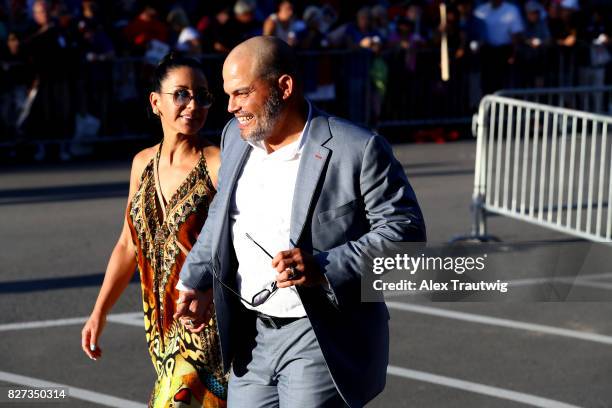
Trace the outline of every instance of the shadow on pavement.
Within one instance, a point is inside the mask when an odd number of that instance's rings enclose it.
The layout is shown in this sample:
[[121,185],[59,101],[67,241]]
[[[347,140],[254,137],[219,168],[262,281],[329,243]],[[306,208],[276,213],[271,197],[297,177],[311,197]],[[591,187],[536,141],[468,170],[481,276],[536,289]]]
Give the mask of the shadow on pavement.
[[[4,282],[0,283],[0,294],[15,293],[24,293],[51,290],[71,288],[95,286],[100,286],[104,277],[104,273],[55,278],[50,278]],[[140,282],[139,276],[136,272],[132,277],[131,282]]]
[[35,203],[41,203],[106,198],[127,197],[129,190],[129,183],[125,182],[114,182],[112,183],[103,183],[86,185],[64,186],[0,190],[0,206]]

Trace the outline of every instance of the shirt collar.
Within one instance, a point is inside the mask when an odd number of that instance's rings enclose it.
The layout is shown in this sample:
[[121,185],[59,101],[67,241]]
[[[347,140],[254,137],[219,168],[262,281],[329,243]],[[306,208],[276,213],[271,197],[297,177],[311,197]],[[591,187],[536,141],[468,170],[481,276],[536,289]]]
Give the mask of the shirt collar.
[[[267,154],[267,157],[273,158],[272,157],[284,160],[292,160],[296,155],[301,154],[303,147],[308,136],[313,111],[311,102],[307,99],[306,100],[308,107],[308,115],[304,127],[297,140],[287,145],[282,147],[271,153]],[[267,152],[263,141],[255,142],[249,142],[249,144],[260,151]]]

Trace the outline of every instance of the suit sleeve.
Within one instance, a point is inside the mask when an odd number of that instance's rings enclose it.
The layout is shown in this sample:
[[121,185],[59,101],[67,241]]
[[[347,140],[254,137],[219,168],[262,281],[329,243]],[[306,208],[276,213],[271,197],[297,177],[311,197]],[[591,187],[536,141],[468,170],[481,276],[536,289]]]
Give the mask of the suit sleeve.
[[179,278],[181,284],[185,287],[203,290],[211,288],[213,284],[214,275],[212,269],[214,266],[212,248],[212,231],[216,230],[216,224],[222,220],[223,215],[218,213],[221,202],[218,198],[222,195],[223,181],[223,149],[226,135],[230,122],[228,122],[223,131],[221,139],[221,166],[219,170],[217,188],[217,192],[210,205],[206,221],[200,233],[196,242],[187,257],[182,267]]
[[399,242],[423,242],[427,239],[423,217],[414,192],[410,185],[401,165],[393,155],[391,147],[382,137],[376,135],[369,139],[364,150],[360,173],[360,184],[361,196],[370,230],[358,239],[317,254],[315,256],[330,285],[335,297],[337,306],[341,308],[343,304],[360,301],[361,277],[366,270],[364,261],[372,251],[384,251],[386,245]]

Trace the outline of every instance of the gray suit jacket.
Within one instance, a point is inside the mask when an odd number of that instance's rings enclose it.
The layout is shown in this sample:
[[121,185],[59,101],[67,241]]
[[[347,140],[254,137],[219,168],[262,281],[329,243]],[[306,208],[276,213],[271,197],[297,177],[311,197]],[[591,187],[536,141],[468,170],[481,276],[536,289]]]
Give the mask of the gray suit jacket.
[[[388,143],[381,137],[341,119],[335,118],[313,109],[310,131],[303,148],[292,206],[290,237],[295,246],[314,254],[334,293],[333,299],[321,288],[298,287],[298,291],[338,390],[351,407],[361,407],[384,389],[389,347],[388,312],[384,302],[361,303],[361,276],[365,272],[362,261],[368,249],[381,247],[386,242],[425,241],[425,228],[423,218],[414,193],[399,162],[395,159]],[[223,363],[226,371],[251,334],[246,332],[253,329],[244,319],[244,312],[236,296],[218,283],[218,278],[231,287],[235,285],[237,263],[232,242],[228,210],[238,176],[251,147],[241,137],[234,118],[225,127],[222,138],[222,159],[218,191],[209,210],[208,218],[197,242],[188,256],[179,278],[188,286],[201,289],[213,288]]]

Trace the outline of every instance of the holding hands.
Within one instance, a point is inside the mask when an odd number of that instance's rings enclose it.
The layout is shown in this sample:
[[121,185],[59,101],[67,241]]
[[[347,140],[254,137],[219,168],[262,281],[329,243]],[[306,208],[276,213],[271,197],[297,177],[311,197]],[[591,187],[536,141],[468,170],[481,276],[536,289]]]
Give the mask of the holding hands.
[[[325,284],[326,280],[315,259],[312,255],[298,248],[293,248],[278,253],[271,261],[271,265],[277,272],[275,287],[269,294],[278,288],[285,288],[298,285],[312,287]],[[210,323],[214,309],[212,287],[205,292],[192,289],[180,290],[176,311],[173,317],[180,320],[183,325],[192,333],[199,333]],[[260,246],[266,254],[271,255]],[[233,294],[240,295],[232,290]]]
[[197,333],[202,331],[210,321],[214,310],[213,299],[213,292],[212,288],[205,291],[190,289],[183,291],[181,289],[177,304],[176,311],[173,317],[180,320],[192,333]]

